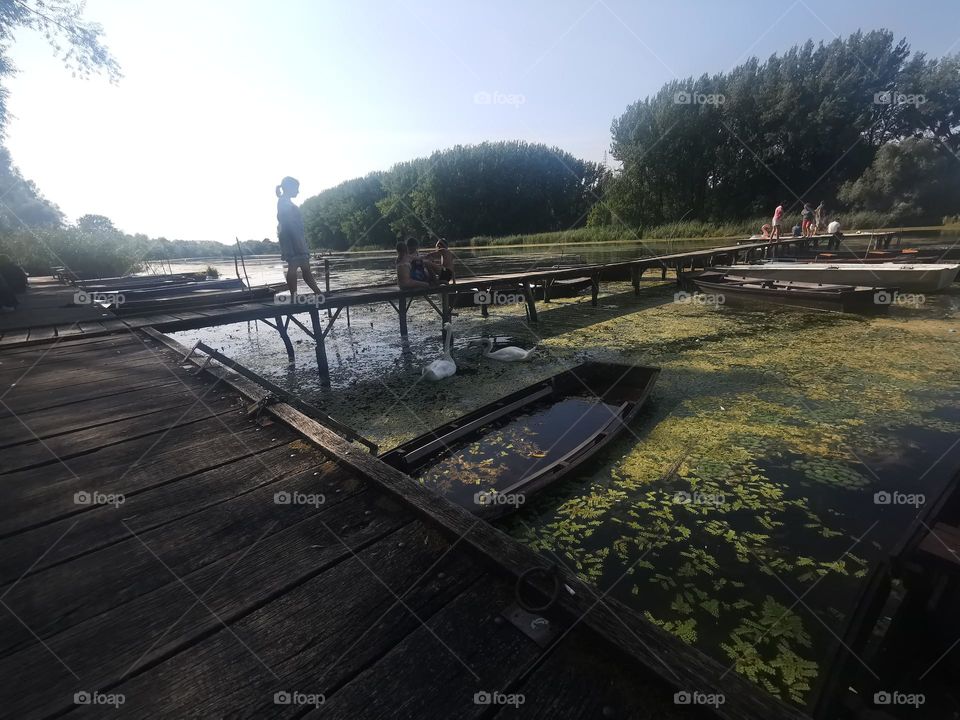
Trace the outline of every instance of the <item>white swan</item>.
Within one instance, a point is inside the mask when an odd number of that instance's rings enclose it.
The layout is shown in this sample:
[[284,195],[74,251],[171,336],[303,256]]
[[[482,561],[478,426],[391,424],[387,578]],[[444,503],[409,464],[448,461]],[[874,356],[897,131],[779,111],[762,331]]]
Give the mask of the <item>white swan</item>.
[[451,355],[451,347],[452,337],[451,324],[448,322],[443,324],[443,329],[445,333],[444,351],[441,357],[433,361],[422,369],[422,375],[425,379],[436,382],[456,374],[457,367]]
[[535,352],[537,347],[536,345],[529,350],[525,350],[519,347],[513,346],[505,347],[492,352],[493,344],[493,338],[486,338],[484,341],[484,347],[483,356],[494,360],[506,362],[520,362],[529,360]]

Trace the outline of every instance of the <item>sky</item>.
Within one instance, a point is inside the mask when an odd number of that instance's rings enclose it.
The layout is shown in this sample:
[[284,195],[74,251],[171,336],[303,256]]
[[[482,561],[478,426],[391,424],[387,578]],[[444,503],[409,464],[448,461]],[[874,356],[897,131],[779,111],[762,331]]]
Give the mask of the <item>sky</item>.
[[611,121],[633,102],[655,92],[668,80],[724,71],[753,55],[763,59],[808,39],[828,41],[859,29],[888,28],[931,57],[960,51],[960,4],[955,0],[547,0],[273,0],[88,0],[84,17],[99,22],[125,76],[115,85],[102,76],[75,80],[39,35],[21,31],[9,53],[20,71],[7,83],[11,115],[6,141],[17,167],[73,220],[85,213],[108,215],[121,230],[171,238],[231,242],[235,238],[276,238],[274,186],[287,174],[301,180],[301,200],[348,179],[457,144],[514,138],[557,146],[581,158],[601,161],[609,147]]

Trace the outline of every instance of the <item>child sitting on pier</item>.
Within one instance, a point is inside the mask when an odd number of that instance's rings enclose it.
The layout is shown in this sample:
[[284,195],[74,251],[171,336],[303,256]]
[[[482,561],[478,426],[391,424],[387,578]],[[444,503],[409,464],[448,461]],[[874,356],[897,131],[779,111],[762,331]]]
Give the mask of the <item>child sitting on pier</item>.
[[423,287],[429,287],[430,283],[413,277],[412,272],[410,255],[408,249],[408,244],[401,241],[396,245],[397,255],[396,263],[397,275],[397,285],[402,289],[409,289]]
[[454,258],[453,254],[449,249],[448,243],[443,239],[438,239],[436,245],[436,250],[424,256],[431,261],[437,259],[440,268],[439,277],[439,283],[456,283]]

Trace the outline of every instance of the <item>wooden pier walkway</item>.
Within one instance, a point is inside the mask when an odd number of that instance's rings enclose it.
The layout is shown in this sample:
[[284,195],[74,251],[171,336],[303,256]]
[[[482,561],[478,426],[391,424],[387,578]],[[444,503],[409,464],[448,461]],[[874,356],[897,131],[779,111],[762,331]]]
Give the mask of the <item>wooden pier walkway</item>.
[[[153,329],[0,348],[0,499],[6,511],[0,521],[0,718],[90,717],[151,718],[215,717],[448,718],[805,718],[560,568],[550,575],[542,557],[282,403],[260,403],[252,416],[249,405],[266,394],[243,378],[216,366],[194,375],[196,361],[183,362],[183,349]],[[535,567],[530,586],[558,598],[543,614],[510,621],[518,577]],[[724,703],[714,708],[675,704],[674,692],[723,693]],[[489,696],[516,704],[483,704]]]

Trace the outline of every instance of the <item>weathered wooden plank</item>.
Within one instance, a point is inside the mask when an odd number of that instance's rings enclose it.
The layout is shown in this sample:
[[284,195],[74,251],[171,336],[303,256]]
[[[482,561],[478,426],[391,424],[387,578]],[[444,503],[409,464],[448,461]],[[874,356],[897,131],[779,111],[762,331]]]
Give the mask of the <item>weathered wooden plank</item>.
[[541,654],[542,649],[508,622],[495,622],[501,611],[513,601],[513,595],[504,579],[487,576],[454,600],[375,663],[343,687],[328,693],[323,707],[305,716],[312,719],[325,718],[364,720],[371,718],[479,718],[489,713],[490,706],[474,702],[476,692],[501,691]]
[[67,465],[58,464],[16,472],[5,476],[0,486],[0,500],[6,511],[0,522],[0,538],[91,509],[91,505],[78,504],[75,497],[77,492],[132,495],[180,478],[230,462],[237,458],[272,446],[274,435],[248,421],[217,417],[174,429],[165,434],[159,433],[131,440],[71,459]]
[[50,326],[34,327],[30,329],[30,339],[39,340],[51,339],[57,337],[56,330],[56,326]]
[[[103,424],[21,444],[5,449],[3,466],[0,470],[0,479],[15,472],[57,463],[70,464],[74,457],[134,439],[160,435],[168,431],[215,417],[237,412],[242,409],[243,403],[235,394],[223,400],[214,392],[205,393],[199,388],[195,396],[184,397],[178,406],[127,418],[120,422]],[[29,420],[18,416],[16,422],[22,427],[29,426]]]
[[30,332],[29,328],[24,330],[9,330],[4,332],[2,337],[0,337],[0,347],[10,345],[15,345],[27,341],[29,338]]
[[135,353],[130,353],[129,359],[123,355],[105,354],[99,363],[84,364],[72,362],[48,363],[44,360],[39,360],[23,369],[16,367],[4,372],[4,380],[10,381],[8,395],[34,390],[61,388],[69,388],[86,383],[95,382],[107,382],[137,373],[150,372],[157,368],[164,370],[169,366],[170,360],[149,350],[145,350]]
[[[211,386],[209,380],[191,387],[176,382],[158,387],[149,393],[127,393],[74,403],[22,414],[18,416],[26,425],[12,420],[0,424],[0,448],[50,437],[127,419],[183,405],[186,401],[192,402]],[[210,394],[217,396],[220,390],[212,390]]]
[[[127,531],[123,541],[24,578],[7,590],[4,600],[10,610],[28,621],[31,633],[11,614],[0,616],[0,655],[8,654],[35,642],[34,635],[46,638],[152,591],[253,543],[266,532],[275,533],[317,514],[319,507],[326,512],[343,500],[360,492],[363,484],[328,462],[316,468],[278,479],[273,483],[152,530],[140,531],[134,520],[127,522],[118,515],[111,522]],[[282,505],[275,502],[275,495],[282,492],[325,496],[322,504],[298,504]],[[342,493],[332,493],[333,485],[341,483]],[[315,456],[315,452],[309,449],[306,454]]]
[[135,343],[139,345],[142,341],[130,333],[125,334],[107,335],[83,335],[60,338],[54,343],[48,343],[44,346],[31,346],[15,348],[3,348],[2,356],[24,355],[52,353],[61,354],[81,352],[87,351],[94,347],[114,345],[118,346]]
[[[523,703],[519,708],[521,716],[533,720],[561,718],[565,720],[594,720],[600,718],[615,718],[619,720],[674,720],[690,718],[709,718],[714,716],[698,706],[674,703],[674,689],[647,674],[638,674],[630,658],[614,648],[598,645],[591,633],[576,627],[530,672],[499,691],[523,695]],[[496,720],[507,720],[518,716],[517,709],[502,705],[500,711],[493,716]],[[770,715],[771,720],[779,716]]]
[[98,385],[94,384],[84,385],[70,393],[69,400],[50,390],[24,397],[13,403],[7,403],[7,398],[0,393],[0,416],[6,423],[14,413],[25,416],[33,412],[61,407],[68,407],[74,404],[93,401],[122,394],[139,393],[146,389],[161,391],[171,386],[184,387],[180,377],[170,377],[167,381],[154,378],[152,383],[144,377],[133,383],[113,382],[108,385]]
[[[734,673],[728,673],[722,665],[649,622],[630,608],[610,598],[598,604],[594,591],[581,580],[564,569],[559,569],[560,580],[572,589],[572,593],[559,593],[559,608],[629,655],[673,687],[680,689],[691,686],[703,688],[703,692],[723,693],[728,701],[717,710],[720,716],[730,718],[807,718],[803,713],[773,698]],[[412,479],[351,444],[287,405],[279,403],[267,407],[267,412],[289,424],[341,463],[403,501],[422,518],[472,549],[501,571],[517,577],[533,567],[548,568],[547,560],[491,526],[478,523],[468,511],[433,493]],[[237,389],[251,397],[262,397],[262,391],[250,382],[222,368],[207,371],[225,378]],[[176,350],[180,344],[147,328],[147,333]],[[533,582],[548,597],[550,592],[545,583]]]
[[[168,524],[276,481],[280,471],[284,477],[306,471],[318,462],[315,454],[301,452],[302,448],[278,438],[277,443],[269,449],[242,457],[224,465],[134,495],[126,499],[120,517],[138,533]],[[31,574],[129,538],[129,530],[117,520],[118,514],[111,505],[97,506],[85,513],[48,524],[0,541],[0,586],[8,585],[26,574]],[[330,495],[340,495],[338,487],[330,490]]]
[[[396,507],[384,513],[381,499],[363,493],[249,545],[183,578],[183,584],[171,577],[167,585],[48,639],[48,647],[78,676],[79,680],[39,643],[0,660],[0,673],[9,678],[14,670],[22,682],[0,684],[0,694],[5,712],[19,718],[42,718],[71,708],[75,691],[114,686],[125,677],[133,678],[119,685],[130,696],[123,709],[127,717],[204,716],[193,707],[195,696],[202,691],[225,696],[235,684],[245,684],[255,679],[246,673],[248,660],[261,672],[267,672],[241,644],[253,642],[250,625],[259,633],[258,643],[276,646],[268,661],[282,663],[302,648],[296,639],[316,636],[328,662],[338,647],[343,651],[342,636],[326,638],[317,628],[335,628],[349,622],[358,636],[389,604],[387,590],[364,597],[377,581],[354,558],[345,543],[366,562],[374,562],[397,543],[377,542],[394,536],[408,519]],[[389,556],[395,562],[381,573],[399,585],[413,581],[415,568],[396,561],[397,551]],[[179,689],[154,678],[196,661],[200,667],[188,669],[190,677],[178,679]],[[260,618],[276,616],[276,609],[263,610],[279,602],[290,614],[280,614],[272,627]],[[340,598],[355,596],[363,600],[362,607],[343,604]],[[215,664],[217,652],[238,656],[225,664]],[[324,528],[337,526],[342,543]],[[144,711],[142,704],[157,701],[157,708]],[[251,614],[255,617],[245,623],[238,622]],[[166,572],[158,561],[156,572]],[[222,707],[212,715],[223,716]],[[296,636],[289,632],[299,626]]]

